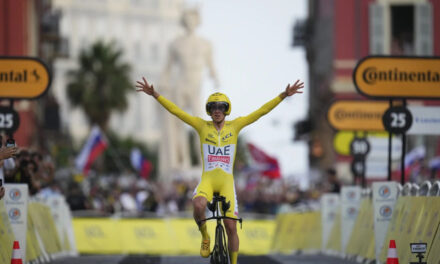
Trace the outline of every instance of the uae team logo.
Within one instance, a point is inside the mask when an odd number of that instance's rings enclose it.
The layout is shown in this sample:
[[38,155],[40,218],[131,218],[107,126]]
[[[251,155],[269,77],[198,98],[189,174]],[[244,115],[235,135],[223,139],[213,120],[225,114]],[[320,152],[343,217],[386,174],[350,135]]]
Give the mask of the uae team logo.
[[387,186],[383,186],[379,188],[379,195],[380,197],[386,199],[384,198],[388,198],[391,194],[391,191],[389,187]]
[[8,213],[9,217],[9,219],[14,221],[20,219],[21,215],[21,211],[17,208],[11,208]]
[[16,188],[14,188],[10,190],[9,194],[9,198],[14,201],[17,201],[21,199],[22,195],[20,190]]

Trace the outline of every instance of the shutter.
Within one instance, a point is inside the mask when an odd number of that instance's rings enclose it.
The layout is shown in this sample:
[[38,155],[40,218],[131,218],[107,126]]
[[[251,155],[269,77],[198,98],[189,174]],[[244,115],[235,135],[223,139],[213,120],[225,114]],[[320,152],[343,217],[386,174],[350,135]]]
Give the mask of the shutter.
[[421,56],[428,56],[433,55],[433,24],[432,7],[431,3],[427,2],[422,4],[416,4],[414,10],[415,25],[414,27],[415,33],[414,31],[415,41],[415,54]]
[[375,55],[379,55],[384,54],[385,39],[384,32],[384,6],[380,4],[372,3],[369,7],[369,23],[370,43],[369,41],[370,47],[370,54]]

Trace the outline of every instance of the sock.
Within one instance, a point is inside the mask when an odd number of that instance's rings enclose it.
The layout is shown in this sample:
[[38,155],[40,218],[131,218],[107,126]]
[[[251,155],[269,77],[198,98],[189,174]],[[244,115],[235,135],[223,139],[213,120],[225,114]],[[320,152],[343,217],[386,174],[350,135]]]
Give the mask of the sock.
[[238,252],[238,251],[233,252],[231,251],[229,252],[231,264],[237,264]]
[[202,222],[204,223],[200,225],[199,228],[200,231],[202,235],[202,238],[205,240],[209,239],[209,235],[207,231],[207,229],[206,222]]

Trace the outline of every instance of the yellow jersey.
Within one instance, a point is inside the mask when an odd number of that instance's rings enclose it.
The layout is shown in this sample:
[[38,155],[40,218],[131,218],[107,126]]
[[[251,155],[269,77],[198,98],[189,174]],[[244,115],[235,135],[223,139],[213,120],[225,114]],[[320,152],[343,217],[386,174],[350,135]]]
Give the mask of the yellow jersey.
[[194,193],[193,198],[200,196],[206,197],[208,201],[212,201],[213,192],[217,192],[226,197],[227,201],[231,201],[235,216],[237,216],[238,212],[234,185],[233,180],[233,169],[237,147],[238,134],[244,127],[254,122],[277,106],[283,100],[280,95],[271,100],[255,111],[248,115],[243,117],[239,117],[231,121],[226,121],[222,129],[218,131],[211,120],[206,120],[188,114],[163,96],[159,96],[157,99],[161,105],[174,115],[195,129],[199,136],[201,151],[203,162],[203,170],[201,180]]

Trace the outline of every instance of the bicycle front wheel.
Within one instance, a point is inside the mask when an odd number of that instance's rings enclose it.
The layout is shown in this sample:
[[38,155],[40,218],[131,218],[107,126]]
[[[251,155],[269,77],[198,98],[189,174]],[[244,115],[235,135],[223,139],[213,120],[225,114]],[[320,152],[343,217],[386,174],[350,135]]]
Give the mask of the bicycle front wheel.
[[229,264],[229,256],[227,247],[225,231],[224,232],[224,228],[220,223],[216,228],[215,239],[215,243],[213,251],[211,257],[211,264]]

